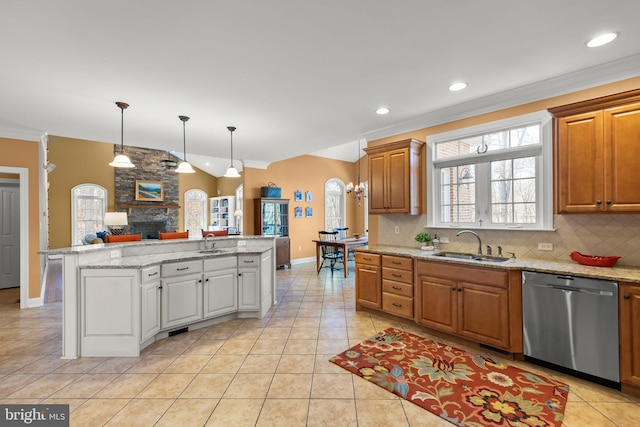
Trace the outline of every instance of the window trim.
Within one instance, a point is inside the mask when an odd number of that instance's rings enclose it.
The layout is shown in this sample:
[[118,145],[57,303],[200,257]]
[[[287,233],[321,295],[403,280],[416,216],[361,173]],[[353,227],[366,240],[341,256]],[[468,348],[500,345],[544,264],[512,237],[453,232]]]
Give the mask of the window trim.
[[[553,199],[552,116],[547,110],[532,113],[433,135],[427,137],[427,154],[426,158],[427,176],[427,206],[431,207],[427,212],[427,228],[445,228],[452,229],[461,228],[495,230],[553,231]],[[478,226],[474,224],[455,224],[441,223],[439,214],[440,208],[439,192],[440,184],[440,168],[458,164],[471,163],[478,164],[506,158],[517,158],[508,154],[515,152],[513,148],[501,149],[482,155],[482,162],[471,161],[479,158],[474,154],[439,160],[434,159],[436,143],[457,139],[467,138],[481,134],[487,134],[511,128],[523,127],[532,124],[540,124],[541,146],[525,146],[518,149],[518,157],[524,157],[519,154],[535,153],[536,159],[536,214],[539,219],[536,224],[522,224],[517,226],[493,224],[489,222],[490,226]],[[491,197],[484,190],[477,187],[476,197]],[[489,202],[485,207],[491,207]]]
[[340,216],[342,224],[339,226],[344,227],[346,223],[346,184],[341,179],[333,177],[325,181],[324,187],[324,206],[325,204],[324,213],[324,229],[330,231],[328,226],[327,207],[328,206],[327,199],[328,194],[327,189],[327,183],[334,181],[340,186],[341,190],[341,209]]

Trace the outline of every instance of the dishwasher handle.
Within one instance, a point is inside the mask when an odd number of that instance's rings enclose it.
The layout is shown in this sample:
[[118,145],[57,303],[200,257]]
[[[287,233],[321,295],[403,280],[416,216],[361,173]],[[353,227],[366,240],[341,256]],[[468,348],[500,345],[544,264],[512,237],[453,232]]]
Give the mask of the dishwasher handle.
[[589,294],[593,295],[606,297],[609,296],[613,297],[614,293],[610,291],[604,290],[596,290],[579,288],[567,286],[547,284],[535,283],[530,282],[526,285],[544,288],[548,288],[558,290],[570,292],[577,292],[585,294]]

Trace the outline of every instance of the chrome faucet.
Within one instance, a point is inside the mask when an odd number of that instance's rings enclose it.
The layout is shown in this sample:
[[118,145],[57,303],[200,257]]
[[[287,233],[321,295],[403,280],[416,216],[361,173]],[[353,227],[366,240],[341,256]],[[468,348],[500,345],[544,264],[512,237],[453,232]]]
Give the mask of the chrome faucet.
[[208,247],[208,240],[209,238],[213,239],[215,237],[211,234],[208,234],[203,237],[204,242],[204,249],[213,249],[215,246],[215,242],[212,241],[211,248]]
[[475,232],[471,230],[462,230],[455,235],[458,236],[462,234],[468,233],[473,235],[477,238],[478,242],[478,254],[481,255],[482,255],[482,244],[480,236]]

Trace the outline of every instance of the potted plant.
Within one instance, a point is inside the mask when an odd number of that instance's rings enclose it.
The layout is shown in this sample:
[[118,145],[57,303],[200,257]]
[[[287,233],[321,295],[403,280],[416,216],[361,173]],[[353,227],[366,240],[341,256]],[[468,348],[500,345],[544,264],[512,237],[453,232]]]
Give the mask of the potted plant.
[[415,237],[416,241],[421,243],[423,247],[430,246],[433,239],[433,238],[429,233],[425,232],[419,232]]

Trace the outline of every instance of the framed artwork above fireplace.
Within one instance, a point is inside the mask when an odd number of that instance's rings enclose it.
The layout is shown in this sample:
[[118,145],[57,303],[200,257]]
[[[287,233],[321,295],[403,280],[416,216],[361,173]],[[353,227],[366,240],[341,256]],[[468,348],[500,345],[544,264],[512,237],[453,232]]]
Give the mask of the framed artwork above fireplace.
[[135,195],[135,200],[140,201],[164,201],[164,189],[163,182],[159,181],[140,180],[136,180]]

